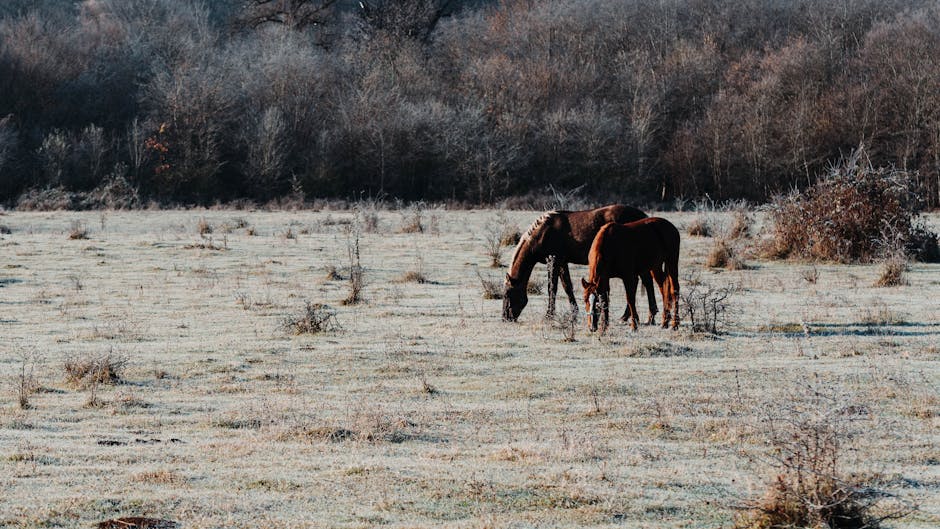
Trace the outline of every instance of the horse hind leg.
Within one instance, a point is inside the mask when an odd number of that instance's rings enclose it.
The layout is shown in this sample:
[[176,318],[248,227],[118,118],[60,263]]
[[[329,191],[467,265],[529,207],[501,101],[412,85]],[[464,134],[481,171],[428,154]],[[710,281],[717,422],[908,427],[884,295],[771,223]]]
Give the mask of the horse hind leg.
[[[644,289],[647,295],[648,299],[649,314],[646,323],[648,325],[654,324],[656,314],[658,313],[658,309],[655,297],[655,292],[653,286],[653,281],[655,278],[655,269],[649,272],[640,275]],[[664,311],[668,308],[664,302]],[[656,283],[661,285],[657,279]]]
[[669,273],[670,292],[671,296],[670,305],[672,312],[672,328],[677,329],[680,323],[679,310],[679,294],[680,290],[678,276],[678,257],[670,264],[668,275]]
[[667,274],[660,268],[655,268],[650,271],[659,287],[663,305],[663,314],[661,326],[666,329],[672,312],[671,286]]

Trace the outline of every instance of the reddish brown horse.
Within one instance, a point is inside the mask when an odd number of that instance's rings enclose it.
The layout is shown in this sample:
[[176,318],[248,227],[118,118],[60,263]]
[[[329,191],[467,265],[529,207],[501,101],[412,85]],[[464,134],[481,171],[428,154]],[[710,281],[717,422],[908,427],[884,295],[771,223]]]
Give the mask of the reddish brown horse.
[[680,241],[679,233],[673,224],[663,218],[651,217],[626,224],[608,223],[601,228],[594,240],[589,253],[589,279],[582,279],[589,329],[594,332],[600,326],[602,332],[608,327],[610,278],[620,277],[626,284],[627,309],[631,326],[635,331],[637,327],[637,314],[635,304],[637,277],[647,277],[651,271],[660,288],[664,307],[662,326],[667,328],[671,314],[673,328],[677,328],[679,323],[678,308],[679,285],[678,280],[678,265]]
[[[589,250],[599,229],[608,222],[626,223],[645,218],[646,214],[639,209],[624,205],[611,205],[600,208],[582,211],[549,211],[535,221],[517,245],[510,269],[506,276],[503,309],[503,319],[514,322],[527,304],[527,286],[534,267],[537,263],[546,263],[552,256],[549,272],[550,283],[547,315],[554,315],[558,281],[559,276],[573,309],[577,311],[577,302],[573,292],[568,263],[587,264]],[[642,279],[648,295],[650,315],[648,322],[653,323],[657,308],[650,274],[645,274]],[[627,319],[629,313],[625,311],[623,320]]]

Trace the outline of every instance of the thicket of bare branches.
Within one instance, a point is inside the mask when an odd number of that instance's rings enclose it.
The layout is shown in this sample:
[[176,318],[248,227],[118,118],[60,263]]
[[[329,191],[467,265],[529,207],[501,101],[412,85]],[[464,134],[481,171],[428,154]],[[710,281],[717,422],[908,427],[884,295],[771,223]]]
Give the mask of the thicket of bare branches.
[[[457,2],[442,0],[254,0],[200,3],[181,0],[11,0],[0,5],[0,202],[12,203],[25,192],[87,193],[109,180],[124,179],[143,201],[202,203],[246,198],[263,201],[301,194],[306,197],[392,196],[405,199],[490,202],[539,190],[584,188],[585,196],[662,200],[676,197],[763,200],[792,188],[811,186],[832,162],[864,140],[875,167],[892,166],[910,173],[929,207],[940,203],[940,8],[926,0],[671,2],[644,0],[550,0]],[[72,196],[72,204],[90,204],[83,196]]]

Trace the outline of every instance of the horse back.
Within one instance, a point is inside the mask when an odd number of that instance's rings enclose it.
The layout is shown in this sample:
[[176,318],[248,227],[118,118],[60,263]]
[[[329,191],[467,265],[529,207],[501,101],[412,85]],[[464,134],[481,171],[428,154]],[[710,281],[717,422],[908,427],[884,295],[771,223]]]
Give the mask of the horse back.
[[611,222],[623,224],[645,218],[646,214],[637,208],[620,204],[616,204],[590,210],[561,212],[565,217],[563,228],[569,233],[567,254],[569,262],[577,264],[587,264],[589,251],[596,236],[602,227]]

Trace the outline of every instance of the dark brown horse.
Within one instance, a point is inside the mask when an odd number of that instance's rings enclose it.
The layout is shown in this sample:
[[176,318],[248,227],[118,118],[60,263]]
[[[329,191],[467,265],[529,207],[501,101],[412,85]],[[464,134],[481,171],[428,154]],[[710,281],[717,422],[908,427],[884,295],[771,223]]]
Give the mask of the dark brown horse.
[[627,307],[631,326],[635,331],[637,327],[637,314],[635,304],[637,277],[647,277],[651,271],[660,288],[664,307],[662,326],[667,328],[671,314],[673,328],[677,328],[679,323],[678,308],[679,285],[678,280],[678,265],[680,242],[679,232],[669,221],[655,216],[626,224],[608,223],[601,228],[593,242],[589,254],[589,279],[582,279],[589,329],[594,332],[600,326],[602,332],[608,327],[610,278],[620,277],[626,283]]
[[[600,208],[582,211],[549,211],[536,220],[520,240],[516,248],[510,269],[506,276],[503,309],[503,319],[514,322],[527,304],[527,287],[531,274],[536,263],[546,263],[551,256],[549,295],[547,315],[551,317],[554,313],[559,276],[573,310],[577,311],[577,303],[573,290],[568,263],[588,264],[588,253],[599,229],[609,222],[626,223],[646,218],[646,214],[639,209],[624,205],[611,205]],[[647,323],[652,323],[657,310],[650,274],[644,274],[643,283],[648,295],[650,315]],[[625,311],[623,320],[627,319],[629,313]]]

